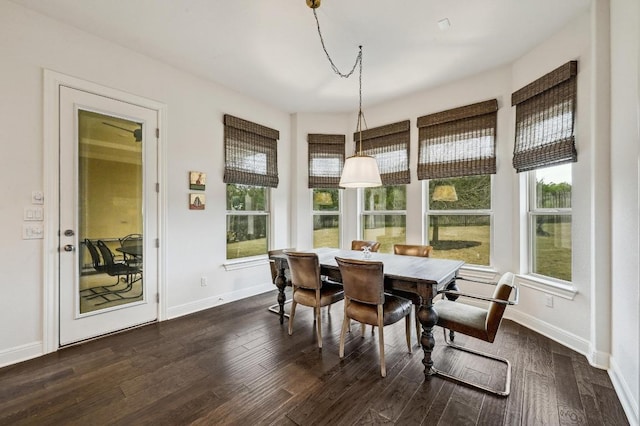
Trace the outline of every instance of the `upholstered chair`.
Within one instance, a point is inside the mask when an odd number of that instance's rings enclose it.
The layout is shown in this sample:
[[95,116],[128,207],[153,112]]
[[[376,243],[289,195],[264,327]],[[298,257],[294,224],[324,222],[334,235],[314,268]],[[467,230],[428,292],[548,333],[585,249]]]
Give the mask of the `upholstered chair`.
[[[506,272],[497,283],[492,296],[488,297],[465,293],[455,290],[446,290],[442,292],[447,297],[437,301],[434,306],[438,316],[437,325],[443,327],[444,331],[445,341],[449,347],[461,350],[506,364],[506,376],[504,389],[496,389],[471,382],[441,371],[436,372],[441,375],[459,383],[501,396],[506,396],[510,394],[511,371],[510,362],[505,358],[499,357],[455,344],[453,340],[456,332],[464,334],[490,343],[494,342],[497,333],[504,313],[507,306],[517,304],[519,297],[519,291],[515,285],[513,273]],[[489,302],[485,307],[481,307],[464,304],[456,300],[451,300],[460,297]],[[513,291],[515,295],[513,300],[509,300]],[[447,329],[450,330],[449,336],[451,340],[447,339]],[[479,282],[483,284],[494,284],[488,283]]]
[[314,253],[292,252],[286,252],[291,278],[291,282],[293,290],[292,301],[288,332],[290,336],[293,331],[293,326],[296,308],[298,304],[314,308],[314,316],[317,329],[317,335],[318,347],[322,349],[321,307],[328,306],[341,300],[345,297],[342,287],[336,285],[324,284],[321,278],[318,256]]
[[380,243],[376,241],[353,240],[351,244],[351,250],[356,250],[361,251],[364,247],[369,247],[370,252],[376,252],[378,251],[380,247]]
[[342,277],[344,289],[344,318],[341,332],[339,354],[340,358],[344,358],[344,348],[346,333],[349,328],[351,319],[366,324],[377,326],[379,331],[380,368],[382,378],[386,376],[386,369],[384,351],[384,326],[392,324],[405,318],[405,331],[409,353],[411,352],[410,325],[411,301],[397,296],[384,293],[384,282],[383,263],[335,257]]

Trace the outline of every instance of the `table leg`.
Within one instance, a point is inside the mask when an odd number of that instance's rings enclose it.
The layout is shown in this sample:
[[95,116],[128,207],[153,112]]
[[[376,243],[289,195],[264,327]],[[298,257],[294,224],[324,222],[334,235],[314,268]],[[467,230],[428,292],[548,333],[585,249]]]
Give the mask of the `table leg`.
[[436,310],[433,308],[432,297],[424,298],[422,299],[426,302],[421,305],[418,312],[418,317],[423,328],[423,331],[421,337],[421,343],[424,354],[423,363],[425,367],[424,373],[426,378],[428,379],[436,373],[433,367],[433,362],[431,357],[435,342],[432,331],[437,322],[438,316]]
[[284,324],[284,316],[285,312],[284,310],[284,306],[286,299],[285,292],[286,282],[285,273],[285,269],[281,262],[278,262],[278,273],[274,283],[278,289],[278,293],[277,300],[279,307],[279,313],[280,324]]

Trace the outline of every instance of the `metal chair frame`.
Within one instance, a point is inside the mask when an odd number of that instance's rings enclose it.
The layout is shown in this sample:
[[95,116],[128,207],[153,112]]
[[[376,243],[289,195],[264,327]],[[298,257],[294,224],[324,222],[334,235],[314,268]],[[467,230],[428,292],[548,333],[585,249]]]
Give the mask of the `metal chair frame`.
[[[504,389],[498,389],[469,381],[440,370],[432,368],[437,375],[450,380],[458,384],[477,389],[499,396],[504,397],[510,395],[511,377],[511,364],[509,360],[505,358],[459,345],[453,342],[455,334],[450,329],[449,340],[447,337],[447,329],[443,327],[445,344],[449,347],[476,355],[502,363],[506,365],[506,376]],[[514,275],[511,287],[515,294],[512,300],[506,300],[474,294],[461,292],[457,290],[445,289],[437,292],[454,301],[457,297],[463,297],[501,304],[506,306],[519,304],[519,289],[515,284],[515,277]],[[495,286],[498,283],[479,280],[474,280],[462,278],[456,278],[459,280]]]

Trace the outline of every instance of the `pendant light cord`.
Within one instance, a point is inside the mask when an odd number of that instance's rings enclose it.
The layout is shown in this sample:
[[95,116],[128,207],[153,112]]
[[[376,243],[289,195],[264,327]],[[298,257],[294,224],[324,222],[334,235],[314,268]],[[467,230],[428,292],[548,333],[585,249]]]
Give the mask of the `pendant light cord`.
[[358,155],[362,156],[362,121],[366,124],[366,120],[362,111],[362,45],[359,46],[359,52],[356,58],[354,65],[348,73],[342,73],[335,64],[329,54],[322,35],[319,22],[315,8],[312,8],[313,13],[316,21],[317,29],[322,47],[327,58],[335,74],[336,74],[343,78],[349,78],[354,72],[359,65],[359,107],[357,123],[357,131],[359,134],[359,150]]

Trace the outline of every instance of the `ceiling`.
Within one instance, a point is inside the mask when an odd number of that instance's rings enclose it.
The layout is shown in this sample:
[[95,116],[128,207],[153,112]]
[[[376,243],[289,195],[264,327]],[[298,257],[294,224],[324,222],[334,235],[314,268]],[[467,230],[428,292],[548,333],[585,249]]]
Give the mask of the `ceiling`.
[[[287,112],[345,112],[358,110],[357,72],[347,80],[334,74],[321,46],[313,13],[303,0],[10,0],[85,31],[260,100]],[[340,70],[347,73],[354,64],[359,45],[363,45],[363,108],[406,95],[419,90],[431,88],[511,62],[560,29],[578,15],[588,11],[591,0],[324,0],[317,13],[327,50]],[[447,17],[451,24],[449,29],[441,30],[437,22]]]

